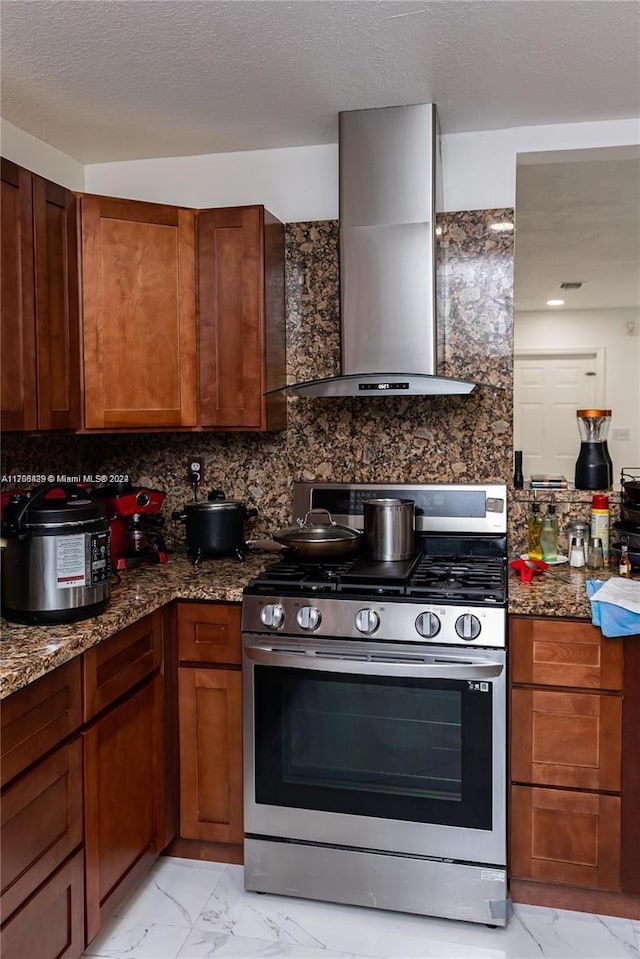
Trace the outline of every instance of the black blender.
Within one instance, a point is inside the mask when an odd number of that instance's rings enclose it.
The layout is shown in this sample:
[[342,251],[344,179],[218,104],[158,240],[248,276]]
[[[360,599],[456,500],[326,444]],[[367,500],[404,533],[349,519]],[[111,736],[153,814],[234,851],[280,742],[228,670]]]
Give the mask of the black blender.
[[598,409],[577,410],[578,425],[581,438],[581,446],[575,469],[575,489],[592,490],[610,488],[612,483],[612,463],[607,446],[607,437],[612,410]]

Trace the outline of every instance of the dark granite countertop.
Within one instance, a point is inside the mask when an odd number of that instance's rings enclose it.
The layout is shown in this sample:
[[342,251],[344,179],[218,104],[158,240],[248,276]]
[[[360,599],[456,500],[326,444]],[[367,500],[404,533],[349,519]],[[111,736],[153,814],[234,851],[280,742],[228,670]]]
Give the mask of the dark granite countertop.
[[[108,609],[99,616],[72,624],[46,627],[17,625],[2,621],[2,655],[0,661],[0,700],[165,604],[177,599],[211,601],[241,602],[243,589],[250,579],[275,560],[273,552],[248,554],[243,565],[233,558],[204,560],[195,569],[185,556],[173,554],[167,564],[140,568],[122,573],[120,585],[114,587]],[[531,583],[521,583],[515,572],[509,571],[509,613],[543,616],[591,618],[590,604],[586,596],[585,581],[594,575],[564,566],[536,576]],[[608,572],[598,578],[608,578]]]
[[586,593],[585,583],[589,579],[607,580],[612,574],[607,570],[597,572],[572,568],[565,564],[547,570],[542,574],[536,574],[530,582],[523,583],[516,572],[510,569],[508,580],[508,611],[512,614],[516,614],[558,617],[576,617],[591,620],[591,605]]
[[120,585],[114,586],[108,608],[99,616],[72,624],[52,626],[26,626],[2,621],[0,671],[0,699],[15,691],[85,651],[106,638],[175,599],[241,602],[243,589],[249,580],[274,560],[273,553],[248,554],[242,565],[234,558],[204,559],[197,568],[184,556],[172,554],[166,564],[142,567],[122,572]]

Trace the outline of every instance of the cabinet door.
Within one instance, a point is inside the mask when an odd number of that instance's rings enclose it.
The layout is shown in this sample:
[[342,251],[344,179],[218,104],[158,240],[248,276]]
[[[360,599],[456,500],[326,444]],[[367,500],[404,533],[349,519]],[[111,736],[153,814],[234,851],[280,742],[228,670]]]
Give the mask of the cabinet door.
[[620,640],[604,639],[599,629],[584,621],[543,618],[526,618],[510,617],[511,678],[513,683],[621,691],[623,683],[623,667],[622,644]]
[[241,665],[241,604],[207,603],[179,603],[178,608],[178,656],[180,662]]
[[621,786],[622,698],[618,696],[513,688],[511,703],[511,778],[516,782],[620,792]]
[[1,935],[3,959],[78,959],[83,953],[84,935],[83,857],[81,850],[62,865],[2,927]]
[[227,843],[242,843],[243,837],[241,673],[236,670],[180,668],[179,673],[179,704],[181,824],[180,834],[182,838]]
[[513,785],[511,792],[511,854],[510,875],[516,878],[606,890],[620,889],[620,847],[621,803],[619,797],[554,789],[543,789]]
[[3,430],[36,430],[37,424],[33,244],[32,197],[32,178],[30,172],[2,158],[1,167],[0,240],[1,278],[0,303],[1,326],[2,374],[0,380],[1,402],[1,426]]
[[33,176],[33,192],[37,365],[38,429],[77,429],[80,425],[80,378],[76,201],[71,192],[38,176]]
[[106,918],[114,912],[150,867],[158,853],[158,836],[162,834],[163,798],[163,742],[161,677],[157,676],[133,695],[107,713],[83,734],[84,753],[86,891],[87,942],[92,940]]
[[1,808],[1,834],[2,856],[0,860],[2,883],[1,904],[3,920],[28,898],[41,882],[61,864],[82,842],[82,751],[80,738],[76,737],[72,742],[60,747],[49,756],[15,781],[3,792]]
[[286,399],[282,396],[264,398],[265,391],[284,384],[284,227],[260,206],[198,211],[198,287],[201,425],[208,428],[253,430],[282,429],[285,424]]
[[95,196],[81,197],[85,421],[86,429],[171,428],[197,425],[194,211],[174,207]]

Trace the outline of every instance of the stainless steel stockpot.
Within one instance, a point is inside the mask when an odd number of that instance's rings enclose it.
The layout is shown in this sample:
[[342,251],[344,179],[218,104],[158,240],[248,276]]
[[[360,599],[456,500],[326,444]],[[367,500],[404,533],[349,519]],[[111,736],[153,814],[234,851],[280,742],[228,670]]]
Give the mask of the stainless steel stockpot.
[[390,562],[406,560],[413,555],[415,544],[415,508],[413,500],[394,498],[373,498],[364,501],[364,529],[367,554],[376,561]]

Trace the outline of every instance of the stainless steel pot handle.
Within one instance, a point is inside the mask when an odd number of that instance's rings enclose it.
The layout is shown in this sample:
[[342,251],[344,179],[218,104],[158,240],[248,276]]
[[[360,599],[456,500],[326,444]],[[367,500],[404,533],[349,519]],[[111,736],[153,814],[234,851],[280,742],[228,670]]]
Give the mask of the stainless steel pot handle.
[[337,522],[333,520],[332,516],[329,510],[325,508],[321,508],[314,508],[307,511],[303,519],[298,518],[296,522],[301,528],[305,528],[307,525],[309,516],[314,513],[324,513],[329,519],[322,523],[309,523],[310,526],[318,525],[325,526],[336,526]]
[[407,657],[370,653],[365,656],[338,649],[332,654],[266,648],[261,646],[245,646],[246,659],[260,664],[341,673],[357,673],[365,675],[392,676],[414,678],[433,678],[458,680],[495,678],[503,674],[504,664],[489,660],[466,661],[462,662],[442,656],[423,656]]

